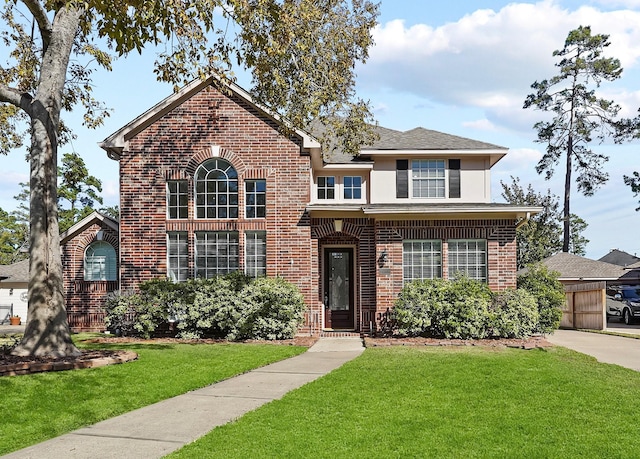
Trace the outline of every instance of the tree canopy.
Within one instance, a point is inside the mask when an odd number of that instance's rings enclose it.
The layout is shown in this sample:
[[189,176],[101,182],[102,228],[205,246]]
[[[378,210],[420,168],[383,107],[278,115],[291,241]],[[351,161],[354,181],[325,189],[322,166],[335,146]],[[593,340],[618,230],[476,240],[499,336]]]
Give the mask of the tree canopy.
[[29,137],[30,183],[30,252],[29,319],[23,340],[14,352],[20,354],[72,355],[78,352],[71,341],[64,306],[60,252],[56,182],[58,146],[74,134],[62,121],[60,113],[74,109],[84,109],[84,125],[90,128],[100,125],[108,112],[92,95],[91,76],[96,69],[110,70],[112,59],[149,46],[160,47],[154,69],[158,79],[172,83],[176,87],[193,79],[216,73],[224,79],[231,77],[234,64],[252,74],[252,94],[256,101],[271,108],[295,127],[305,127],[313,120],[319,120],[328,126],[328,138],[334,135],[342,140],[345,151],[355,154],[359,145],[374,140],[368,103],[355,96],[355,65],[367,59],[372,40],[371,32],[378,14],[378,5],[368,0],[201,0],[196,2],[137,0],[108,1],[98,0],[8,0],[0,12],[0,38],[7,53],[6,62],[0,62],[0,151],[19,146]]
[[[596,96],[596,90],[603,81],[613,81],[620,77],[622,70],[619,59],[603,56],[604,49],[610,45],[608,35],[592,35],[590,27],[581,26],[568,33],[563,49],[554,51],[552,55],[560,58],[556,65],[559,69],[559,75],[532,84],[533,93],[526,97],[524,108],[534,108],[554,114],[552,119],[538,122],[534,126],[538,136],[536,141],[546,144],[546,151],[536,167],[538,174],[545,173],[546,179],[550,179],[561,159],[564,155],[565,182],[563,206],[563,251],[568,252],[570,247],[571,228],[570,196],[573,182],[577,182],[577,190],[590,197],[608,180],[608,174],[602,169],[609,157],[591,150],[590,145],[594,137],[603,140],[616,132],[616,116],[621,108],[612,101]],[[572,178],[574,170],[578,176]]]

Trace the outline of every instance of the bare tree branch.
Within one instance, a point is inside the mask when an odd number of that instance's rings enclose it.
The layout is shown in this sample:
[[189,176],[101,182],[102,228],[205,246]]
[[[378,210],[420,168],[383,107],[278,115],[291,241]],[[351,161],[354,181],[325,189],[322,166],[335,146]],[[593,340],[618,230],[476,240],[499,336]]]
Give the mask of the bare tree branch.
[[47,16],[46,11],[43,6],[39,2],[38,0],[21,0],[31,13],[36,21],[42,38],[43,46],[43,53],[46,51],[51,39],[52,29],[52,25]]
[[27,93],[22,92],[14,88],[2,85],[0,85],[0,102],[5,102],[13,105],[20,108],[26,112],[30,116],[34,115],[33,114],[31,103],[33,99],[31,95]]

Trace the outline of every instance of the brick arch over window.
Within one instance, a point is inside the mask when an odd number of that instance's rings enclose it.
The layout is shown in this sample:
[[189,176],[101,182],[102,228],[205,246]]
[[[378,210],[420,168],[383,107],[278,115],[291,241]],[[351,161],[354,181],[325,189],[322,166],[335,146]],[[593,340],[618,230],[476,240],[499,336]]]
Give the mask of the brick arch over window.
[[201,150],[190,159],[185,169],[186,173],[191,176],[193,176],[200,165],[208,159],[218,158],[223,159],[230,163],[235,169],[239,176],[243,176],[248,168],[240,156],[225,148],[215,146],[211,146]]
[[238,172],[230,162],[217,156],[206,160],[198,166],[194,174],[195,194],[195,209],[197,218],[216,219],[237,219],[239,215],[239,179]]
[[[74,258],[82,260],[87,247],[92,243],[98,241],[97,234],[93,233],[94,234],[86,234],[82,237],[78,239],[75,245],[75,249]],[[117,256],[119,259],[119,244],[118,237],[110,232],[103,231],[103,241],[108,242],[112,246],[113,246]]]
[[93,242],[86,247],[83,258],[84,278],[85,281],[113,281],[117,280],[117,255],[113,245],[103,240]]

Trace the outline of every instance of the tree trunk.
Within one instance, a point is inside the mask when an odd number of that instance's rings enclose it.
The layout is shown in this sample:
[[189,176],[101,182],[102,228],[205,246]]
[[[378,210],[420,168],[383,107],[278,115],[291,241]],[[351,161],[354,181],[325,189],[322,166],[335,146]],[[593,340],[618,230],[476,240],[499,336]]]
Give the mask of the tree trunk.
[[80,353],[72,342],[65,307],[57,209],[57,133],[60,117],[62,94],[66,78],[67,68],[75,34],[78,28],[80,11],[71,7],[62,7],[54,17],[50,43],[44,52],[37,92],[32,102],[31,119],[31,133],[32,143],[30,153],[31,174],[30,229],[30,268],[28,321],[23,339],[13,351],[13,355],[35,355],[72,356]]
[[571,186],[572,164],[573,135],[569,135],[567,147],[566,170],[565,181],[564,198],[563,221],[564,228],[563,235],[563,245],[562,252],[569,252],[570,242],[570,202]]

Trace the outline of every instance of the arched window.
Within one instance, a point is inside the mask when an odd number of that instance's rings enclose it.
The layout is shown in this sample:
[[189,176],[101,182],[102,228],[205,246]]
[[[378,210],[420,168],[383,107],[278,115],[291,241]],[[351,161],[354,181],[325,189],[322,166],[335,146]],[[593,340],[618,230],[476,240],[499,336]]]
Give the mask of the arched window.
[[103,241],[98,241],[89,245],[85,251],[84,260],[84,280],[89,281],[113,281],[117,280],[117,261],[115,249],[111,244]]
[[206,161],[200,165],[196,172],[195,176],[196,218],[215,218],[219,219],[238,218],[238,183],[237,172],[227,161],[215,158]]

